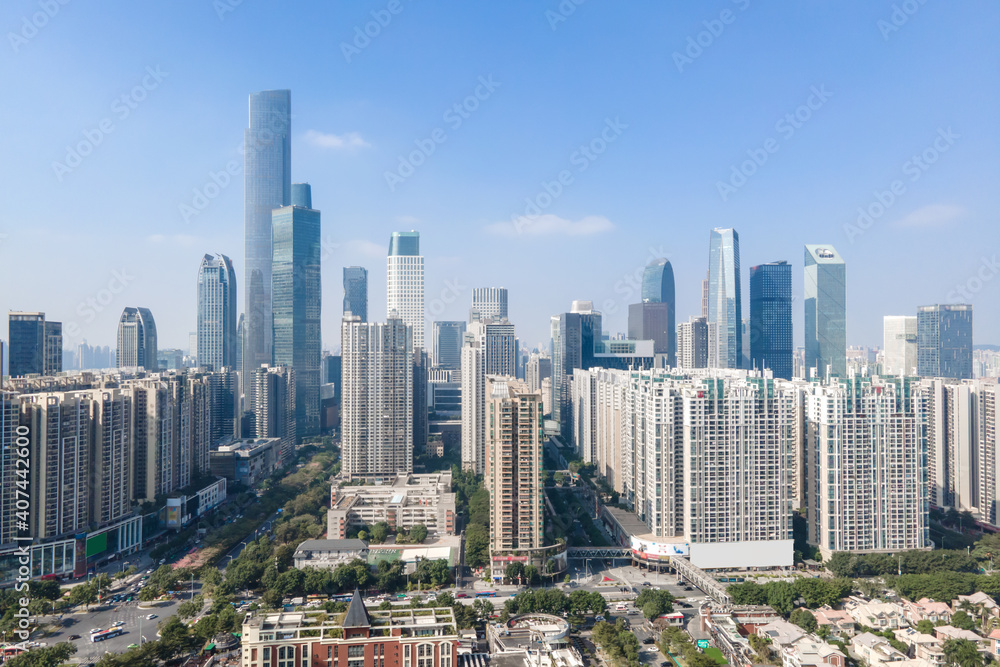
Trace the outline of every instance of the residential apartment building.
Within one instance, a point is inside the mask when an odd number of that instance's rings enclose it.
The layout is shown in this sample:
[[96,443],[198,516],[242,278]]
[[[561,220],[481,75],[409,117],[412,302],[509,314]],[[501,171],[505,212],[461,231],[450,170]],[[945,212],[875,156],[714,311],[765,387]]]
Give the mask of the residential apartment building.
[[330,508],[327,512],[327,535],[332,539],[344,539],[351,527],[370,526],[384,520],[394,532],[401,529],[408,530],[419,524],[424,525],[430,534],[455,535],[456,497],[451,491],[452,476],[450,471],[425,474],[399,474],[392,483],[372,486],[341,486],[338,480],[331,487]]

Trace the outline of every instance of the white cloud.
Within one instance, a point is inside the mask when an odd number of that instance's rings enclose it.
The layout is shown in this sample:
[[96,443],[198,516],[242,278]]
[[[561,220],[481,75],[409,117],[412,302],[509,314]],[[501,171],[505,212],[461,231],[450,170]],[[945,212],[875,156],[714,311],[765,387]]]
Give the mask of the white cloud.
[[925,228],[944,227],[966,214],[966,209],[960,206],[943,204],[932,204],[917,209],[895,222],[895,226],[903,228],[910,227],[921,227]]
[[538,216],[526,216],[514,217],[510,221],[490,224],[484,228],[487,233],[504,236],[515,237],[522,235],[533,236],[553,235],[572,236],[587,236],[612,231],[616,227],[611,221],[602,216],[585,216],[579,220],[574,221],[550,214],[545,214]]
[[359,133],[355,132],[349,132],[341,135],[326,133],[314,130],[308,130],[305,134],[305,139],[309,144],[322,149],[347,150],[370,147],[370,144],[363,139]]

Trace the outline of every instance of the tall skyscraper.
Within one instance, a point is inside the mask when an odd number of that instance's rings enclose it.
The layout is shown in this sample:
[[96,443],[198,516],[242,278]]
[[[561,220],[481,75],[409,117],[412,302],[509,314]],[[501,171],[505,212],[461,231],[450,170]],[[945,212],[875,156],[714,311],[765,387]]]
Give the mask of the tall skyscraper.
[[559,423],[564,442],[570,443],[571,416],[572,405],[570,384],[574,369],[589,368],[593,365],[595,344],[600,342],[602,333],[602,317],[601,312],[594,310],[592,301],[573,301],[570,313],[560,314],[553,328],[552,353],[552,415],[554,420]]
[[319,434],[320,425],[320,365],[322,349],[321,338],[321,229],[320,212],[311,208],[311,194],[308,184],[295,184],[292,205],[273,210],[272,304],[274,340],[274,364],[289,366],[295,371],[296,391],[296,422],[299,437]]
[[433,359],[435,368],[445,370],[460,370],[460,357],[466,326],[465,321],[434,321],[433,326]]
[[157,337],[155,321],[149,309],[143,308],[125,307],[120,318],[117,335],[116,368],[143,368],[150,371],[158,371],[157,354]]
[[915,375],[917,367],[917,346],[918,318],[914,316],[883,316],[883,345],[884,355],[882,372],[883,376]]
[[0,389],[0,544],[13,544],[19,531],[16,522],[16,504],[18,497],[17,474],[15,470],[15,459],[14,454],[19,434],[21,399],[17,394]]
[[805,305],[805,365],[807,373],[814,368],[818,377],[827,378],[828,372],[841,377],[846,377],[846,270],[844,261],[831,245],[805,245],[804,287]]
[[411,329],[391,311],[386,323],[362,323],[357,316],[345,316],[342,325],[342,367],[343,389],[341,393],[342,473],[347,479],[383,480],[394,479],[398,473],[408,473],[413,471],[413,349]]
[[470,312],[470,321],[474,321],[473,312],[478,312],[480,319],[491,319],[498,320],[508,318],[508,289],[501,287],[473,288],[472,305]]
[[212,370],[221,370],[225,368],[235,368],[237,341],[237,291],[235,273],[231,260],[227,256],[206,254],[203,258],[199,269],[198,280],[197,351],[199,366]]
[[659,258],[650,263],[644,270],[641,291],[641,303],[629,305],[628,333],[629,338],[637,340],[654,340],[654,353],[667,355],[667,365],[671,367],[676,366],[676,354],[675,293],[674,276],[670,262],[664,258]]
[[542,464],[541,393],[529,391],[526,384],[512,377],[490,376],[486,382],[486,446],[488,453],[484,481],[490,496],[490,547],[494,578],[502,577],[504,568],[512,556],[519,556],[529,561],[538,558],[537,549],[543,546],[544,526],[544,504],[541,472]]
[[920,377],[936,377],[962,379],[972,379],[973,315],[972,304],[943,304],[939,305],[919,306],[917,316],[917,372]]
[[387,314],[395,311],[404,324],[412,328],[412,348],[424,348],[425,331],[424,310],[424,259],[419,250],[419,233],[415,231],[392,233],[387,261]]
[[750,272],[750,358],[752,366],[757,369],[771,369],[775,378],[791,379],[793,375],[793,346],[791,267],[785,260],[751,267]]
[[739,234],[733,229],[713,229],[710,235],[710,248],[708,290],[708,322],[717,328],[716,350],[710,350],[710,366],[725,368],[740,368],[742,360],[742,334],[741,327],[742,319]]
[[343,268],[343,285],[344,289],[343,314],[349,314],[357,315],[363,322],[367,322],[368,306],[368,273],[366,267],[352,266]]
[[485,404],[484,348],[474,338],[461,348],[461,368],[460,372],[461,394],[461,454],[462,468],[478,474],[484,474],[486,462],[484,414]]
[[429,402],[428,398],[430,361],[429,355],[423,350],[418,348],[413,351],[412,373],[413,431],[413,451],[422,453],[426,452],[429,434]]
[[44,312],[24,312],[10,311],[9,316],[9,376],[14,377],[22,377],[30,374],[53,375],[62,371],[62,326],[60,322],[46,321]]
[[[245,336],[243,354],[244,378],[253,379],[256,368],[273,363],[272,298],[272,210],[291,204],[290,90],[270,90],[251,94],[249,98],[249,126],[245,133],[245,265]],[[253,388],[245,386],[244,391],[249,394],[251,406],[253,402]]]
[[280,438],[281,465],[291,463],[298,434],[296,415],[296,382],[294,369],[283,365],[275,366],[262,366],[255,370],[255,377],[252,382],[256,395],[253,402],[256,406],[254,427],[255,431],[254,438]]

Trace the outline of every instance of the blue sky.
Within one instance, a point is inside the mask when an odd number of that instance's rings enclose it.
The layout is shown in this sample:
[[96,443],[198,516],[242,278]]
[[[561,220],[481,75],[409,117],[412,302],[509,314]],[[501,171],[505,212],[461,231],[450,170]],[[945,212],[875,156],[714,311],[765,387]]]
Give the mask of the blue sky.
[[[371,319],[385,318],[385,253],[392,230],[421,231],[428,308],[437,319],[465,319],[474,286],[507,286],[511,318],[529,347],[548,340],[548,316],[567,310],[572,299],[593,299],[612,333],[626,329],[627,305],[639,297],[634,278],[653,257],[668,256],[675,270],[678,322],[698,313],[712,227],[735,227],[741,236],[744,286],[750,265],[784,259],[795,266],[795,335],[801,345],[803,245],[832,243],[848,263],[848,344],[880,345],[882,315],[913,314],[921,303],[973,302],[976,343],[1000,343],[999,187],[1000,5],[983,1],[948,3],[938,0],[765,3],[753,0],[689,3],[581,1],[419,2],[415,0],[348,2],[185,1],[150,3],[11,0],[2,9],[0,137],[0,310],[40,310],[74,328],[66,341],[112,344],[123,306],[148,306],[156,317],[161,347],[184,347],[195,322],[196,269],[204,252],[225,252],[244,276],[242,143],[250,91],[291,88],[293,181],[309,181],[324,223],[324,348],[338,349],[342,266],[369,267]],[[858,225],[859,207],[877,214]],[[400,160],[420,162],[410,173]],[[82,144],[85,157],[67,154]]]

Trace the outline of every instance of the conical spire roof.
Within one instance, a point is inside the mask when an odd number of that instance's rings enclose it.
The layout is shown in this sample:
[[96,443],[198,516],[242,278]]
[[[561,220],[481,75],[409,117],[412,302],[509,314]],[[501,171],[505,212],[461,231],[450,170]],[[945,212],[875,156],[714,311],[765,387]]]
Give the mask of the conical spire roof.
[[356,588],[347,610],[341,627],[346,628],[371,627],[371,619],[363,602],[358,589]]

